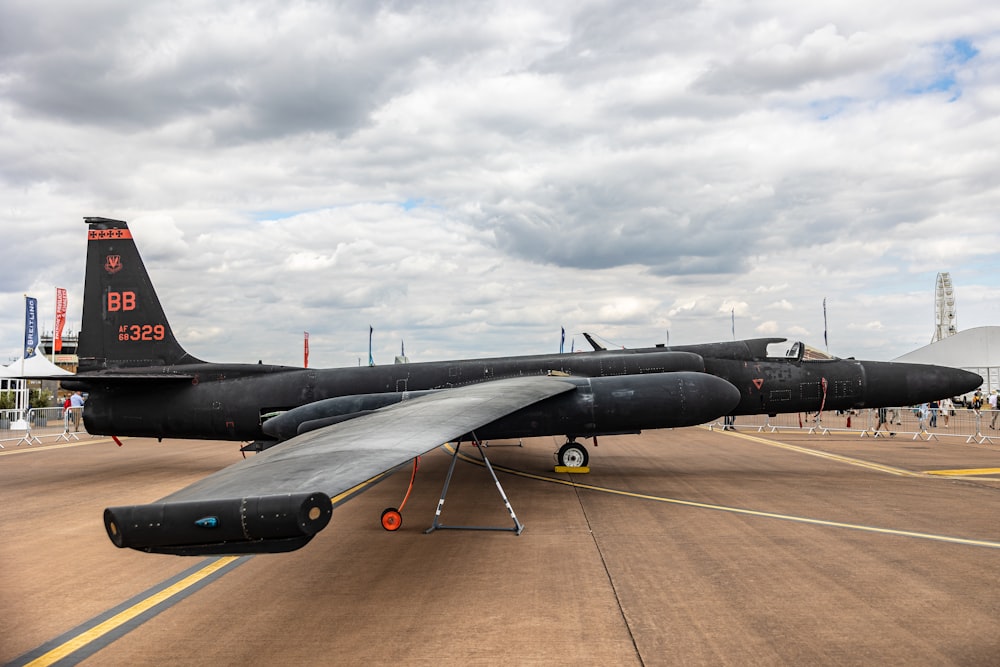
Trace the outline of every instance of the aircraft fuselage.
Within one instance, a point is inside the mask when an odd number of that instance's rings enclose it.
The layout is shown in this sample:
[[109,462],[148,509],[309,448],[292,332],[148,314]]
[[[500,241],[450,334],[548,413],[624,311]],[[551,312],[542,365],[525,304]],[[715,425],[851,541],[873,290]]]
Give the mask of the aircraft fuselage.
[[204,362],[192,356],[176,341],[126,222],[102,218],[88,218],[88,247],[78,374],[62,385],[90,393],[82,416],[89,433],[154,437],[277,441],[261,427],[268,418],[312,403],[331,412],[302,418],[308,421],[350,418],[342,406],[323,402],[336,397],[393,394],[393,400],[403,400],[406,392],[442,389],[519,376],[558,374],[583,379],[572,394],[544,402],[547,418],[536,409],[511,414],[492,426],[495,438],[562,433],[573,437],[702,423],[725,414],[793,412],[912,404],[967,392],[982,383],[979,376],[952,368],[836,359],[824,361],[803,360],[803,345],[776,338],[629,350],[605,350],[576,354],[522,356],[330,369],[308,369],[258,364],[221,364]]
[[[489,437],[524,437],[552,432],[553,427],[574,438],[702,423],[718,416],[674,415],[659,414],[685,406],[666,401],[660,411],[646,403],[629,411],[628,404],[642,401],[627,394],[633,376],[682,372],[706,373],[726,381],[739,391],[739,402],[730,414],[785,413],[915,404],[950,394],[955,386],[967,387],[968,380],[962,371],[920,365],[838,359],[828,360],[787,360],[755,357],[748,344],[721,343],[684,347],[417,363],[334,369],[311,369],[253,364],[195,364],[142,370],[169,378],[138,384],[133,380],[118,380],[110,373],[101,387],[87,380],[90,396],[83,416],[89,433],[125,436],[247,440],[268,439],[261,427],[268,416],[335,397],[365,394],[399,393],[446,388],[500,378],[555,373],[580,378],[623,378],[615,390],[615,406],[606,400],[595,408],[609,407],[616,415],[632,412],[631,427],[623,429],[611,419],[561,418],[557,416],[577,408],[558,408],[572,399],[561,396],[525,415],[515,414],[489,431]],[[712,352],[725,356],[700,356]]]

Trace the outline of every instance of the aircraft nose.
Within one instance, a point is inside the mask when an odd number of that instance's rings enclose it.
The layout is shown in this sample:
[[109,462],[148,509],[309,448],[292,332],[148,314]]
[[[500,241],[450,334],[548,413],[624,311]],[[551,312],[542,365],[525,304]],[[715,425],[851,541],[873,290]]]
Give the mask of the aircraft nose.
[[982,385],[983,379],[978,374],[959,369],[941,366],[909,363],[861,361],[864,369],[865,379],[864,401],[867,407],[882,407],[912,405],[964,394],[974,390]]

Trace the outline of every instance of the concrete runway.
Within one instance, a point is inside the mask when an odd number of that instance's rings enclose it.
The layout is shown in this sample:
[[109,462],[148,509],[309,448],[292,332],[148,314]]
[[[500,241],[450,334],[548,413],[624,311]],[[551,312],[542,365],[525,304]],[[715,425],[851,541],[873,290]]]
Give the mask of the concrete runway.
[[[488,447],[493,464],[528,473],[499,475],[525,530],[519,537],[510,532],[440,531],[426,536],[450,457],[439,449],[424,458],[399,533],[386,533],[378,523],[382,508],[399,505],[410,475],[404,470],[335,510],[330,526],[299,552],[236,559],[163,557],[114,548],[104,533],[100,515],[107,505],[150,502],[238,459],[236,443],[127,439],[121,449],[108,440],[0,451],[0,662],[7,664],[194,664],[233,665],[423,664],[724,665],[837,664],[1000,665],[1000,446],[861,438],[855,433],[829,435],[734,433],[692,428],[602,439],[591,451],[591,474],[569,476],[552,473],[555,439],[525,441],[525,447]],[[485,468],[461,462],[441,518],[447,524],[512,525]],[[977,470],[978,474],[929,475],[936,470]]]

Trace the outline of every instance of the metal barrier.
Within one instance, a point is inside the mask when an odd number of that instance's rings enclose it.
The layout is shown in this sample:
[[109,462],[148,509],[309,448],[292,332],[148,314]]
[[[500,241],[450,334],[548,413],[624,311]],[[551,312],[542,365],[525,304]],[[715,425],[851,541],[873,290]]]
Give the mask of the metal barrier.
[[4,443],[16,442],[16,446],[38,444],[42,443],[41,437],[55,436],[55,441],[80,440],[78,432],[82,425],[82,407],[66,409],[59,407],[48,407],[46,408],[31,408],[25,412],[15,409],[0,410],[0,450],[5,448]]
[[[798,431],[812,435],[828,435],[832,433],[856,433],[861,437],[884,438],[888,437],[907,436],[914,440],[930,441],[958,437],[964,438],[968,443],[983,444],[994,444],[994,439],[1000,437],[1000,411],[988,410],[956,409],[947,414],[942,410],[930,412],[925,419],[912,408],[887,408],[887,424],[877,431],[877,414],[875,408],[841,412],[827,411],[820,413],[794,413],[773,415],[754,415],[736,416],[734,424],[727,426],[734,429],[774,433],[788,431]],[[725,429],[727,425],[719,421],[709,424],[710,429]],[[995,429],[996,435],[987,433]]]
[[[811,434],[828,435],[833,432],[844,433],[858,433],[861,438],[909,436],[914,440],[938,440],[943,437],[960,437],[973,444],[994,444],[994,438],[1000,438],[1000,410],[955,409],[949,415],[940,410],[923,420],[910,408],[887,408],[887,430],[875,430],[877,425],[875,408],[844,412],[800,413],[739,416],[729,425],[717,421],[708,425],[710,429],[725,428],[763,432],[799,431]],[[58,441],[80,440],[83,407],[68,408],[50,407],[46,408],[33,408],[24,413],[15,409],[0,409],[0,449],[5,449],[4,443],[16,441],[16,445],[42,443],[41,438],[53,436]]]

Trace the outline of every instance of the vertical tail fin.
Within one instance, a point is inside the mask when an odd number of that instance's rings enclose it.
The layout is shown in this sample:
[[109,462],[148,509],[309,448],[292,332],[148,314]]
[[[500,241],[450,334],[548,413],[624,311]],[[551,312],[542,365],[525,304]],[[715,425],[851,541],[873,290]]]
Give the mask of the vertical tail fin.
[[155,367],[200,362],[185,351],[175,339],[126,222],[98,217],[86,217],[89,228],[82,325],[78,348],[80,373],[119,368]]

